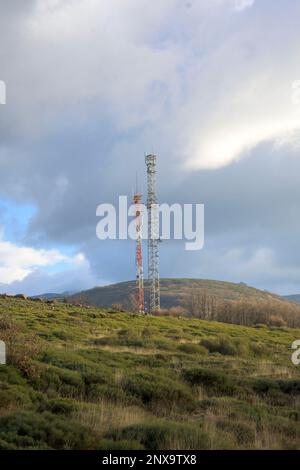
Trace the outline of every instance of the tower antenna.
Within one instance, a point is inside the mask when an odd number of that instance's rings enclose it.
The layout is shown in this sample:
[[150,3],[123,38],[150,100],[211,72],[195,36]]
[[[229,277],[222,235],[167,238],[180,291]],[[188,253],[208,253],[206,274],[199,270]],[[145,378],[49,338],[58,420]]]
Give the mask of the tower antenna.
[[153,153],[145,156],[145,161],[147,168],[147,199],[148,221],[148,286],[149,290],[148,311],[151,315],[152,314],[160,310],[160,293],[159,270],[159,250],[158,246],[159,242],[159,218],[157,198],[156,187],[156,163],[157,157]]
[[142,194],[138,190],[138,179],[136,173],[136,188],[133,197],[133,202],[135,206],[135,215],[136,237],[136,253],[135,257],[136,263],[136,287],[135,298],[136,310],[138,313],[145,314],[144,295],[144,282],[143,269],[142,246],[142,235],[141,231],[142,223],[141,204]]

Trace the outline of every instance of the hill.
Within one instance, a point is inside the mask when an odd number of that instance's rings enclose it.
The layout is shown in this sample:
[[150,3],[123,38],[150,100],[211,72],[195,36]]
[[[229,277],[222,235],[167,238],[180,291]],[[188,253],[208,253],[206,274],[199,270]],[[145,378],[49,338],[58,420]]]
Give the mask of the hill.
[[[198,290],[204,291],[209,295],[220,301],[243,300],[247,299],[264,300],[275,299],[280,300],[280,297],[265,291],[250,287],[243,283],[235,283],[213,280],[164,278],[160,280],[161,296],[161,304],[162,308],[167,308],[180,306],[184,306],[193,293]],[[126,308],[131,305],[132,298],[135,291],[135,281],[128,281],[100,287],[91,288],[68,297],[72,301],[79,301],[92,305],[109,307],[113,304],[121,304]]]
[[62,300],[71,295],[75,294],[75,291],[69,292],[71,291],[66,291],[62,293],[45,293],[38,295],[31,296],[31,299],[54,300],[52,299]]
[[294,295],[289,295],[283,296],[286,300],[294,302],[298,304],[300,304],[300,294],[292,294]]
[[300,368],[291,363],[291,343],[300,337],[300,330],[284,328],[247,327],[194,319],[144,316],[96,308],[80,307],[72,305],[2,297],[0,301],[0,338],[6,342],[8,364],[0,367],[0,449],[173,449],[299,449],[299,414]]
[[[243,283],[238,284],[220,281],[187,279],[161,279],[161,314],[176,316],[190,316],[199,318],[246,325],[263,324],[271,326],[281,326],[300,327],[300,306],[279,296],[247,286]],[[103,306],[107,307],[112,306],[121,310],[135,310],[134,294],[135,290],[135,282],[131,281],[102,287],[98,287],[70,296],[68,301],[82,305]]]

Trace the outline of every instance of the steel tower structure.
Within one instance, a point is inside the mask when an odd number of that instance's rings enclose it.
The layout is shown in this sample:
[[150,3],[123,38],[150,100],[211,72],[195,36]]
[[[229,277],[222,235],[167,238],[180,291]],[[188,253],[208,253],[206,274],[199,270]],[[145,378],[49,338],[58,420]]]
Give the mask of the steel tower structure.
[[133,197],[133,202],[135,206],[135,213],[136,235],[136,290],[135,297],[136,309],[139,313],[143,314],[145,313],[144,298],[144,282],[143,271],[142,248],[142,241],[141,228],[142,224],[141,203],[142,194],[136,192]]
[[159,242],[159,216],[156,189],[156,155],[150,154],[145,156],[145,161],[147,168],[147,200],[148,222],[148,287],[149,291],[148,308],[148,313],[154,313],[160,309],[160,294],[159,271],[159,250],[158,246]]

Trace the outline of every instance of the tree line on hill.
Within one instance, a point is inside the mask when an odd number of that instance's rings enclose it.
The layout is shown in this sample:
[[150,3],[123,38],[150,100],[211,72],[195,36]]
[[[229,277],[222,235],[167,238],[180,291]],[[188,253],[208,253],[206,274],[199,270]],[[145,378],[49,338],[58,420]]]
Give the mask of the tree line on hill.
[[265,300],[247,299],[222,301],[211,295],[206,290],[198,289],[194,289],[183,305],[169,308],[162,308],[159,315],[182,316],[189,316],[201,319],[250,326],[261,324],[274,327],[283,327],[300,328],[300,305],[294,304],[290,302],[271,298]]

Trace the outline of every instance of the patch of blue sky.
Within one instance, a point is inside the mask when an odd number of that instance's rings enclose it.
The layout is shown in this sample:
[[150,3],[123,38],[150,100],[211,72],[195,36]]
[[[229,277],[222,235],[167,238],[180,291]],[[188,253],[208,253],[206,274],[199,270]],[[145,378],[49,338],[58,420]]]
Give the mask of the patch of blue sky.
[[18,242],[24,238],[26,234],[28,226],[31,220],[37,213],[37,208],[33,205],[26,203],[22,203],[16,202],[10,199],[0,196],[0,225],[1,235],[4,240],[9,241],[14,243]]
[[[26,203],[20,203],[5,197],[0,197],[0,239],[13,243],[17,245],[21,245],[27,234],[27,230],[32,218],[36,216],[37,212],[37,208],[33,205]],[[75,265],[72,259],[79,251],[78,246],[55,244],[44,244],[41,246],[34,246],[35,249],[55,250],[59,252],[61,255],[66,257],[66,259],[58,262],[55,265],[42,267],[43,269],[49,273],[56,273]],[[24,244],[28,247],[28,242]]]

